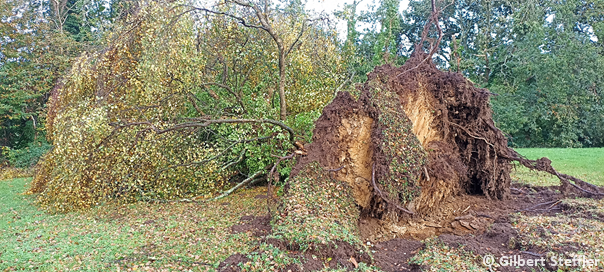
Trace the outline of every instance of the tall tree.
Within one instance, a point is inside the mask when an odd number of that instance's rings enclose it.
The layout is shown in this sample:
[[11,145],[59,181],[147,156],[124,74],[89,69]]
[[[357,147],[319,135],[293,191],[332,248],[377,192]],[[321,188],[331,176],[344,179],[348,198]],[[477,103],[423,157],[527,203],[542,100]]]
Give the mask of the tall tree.
[[[195,9],[202,11],[225,16],[238,20],[241,25],[251,28],[259,29],[267,33],[271,38],[278,50],[279,84],[278,88],[280,100],[280,119],[285,120],[287,116],[287,104],[285,87],[286,85],[286,69],[288,65],[288,58],[293,51],[298,47],[310,24],[319,19],[310,19],[304,11],[302,2],[298,1],[291,1],[281,8],[270,0],[249,1],[237,0],[223,0],[225,5],[232,4],[243,10],[238,13],[235,11],[223,11],[201,7]],[[296,29],[287,29],[288,33],[280,32],[276,25],[278,24],[285,24],[293,26]],[[294,39],[285,39],[291,33],[295,33]],[[253,17],[246,17],[240,13],[253,14]]]
[[[400,0],[380,0],[368,10],[357,13],[357,7],[362,1],[355,1],[349,5],[345,5],[344,9],[336,14],[341,18],[347,21],[348,26],[347,30],[348,34],[344,47],[345,51],[354,56],[348,56],[348,65],[355,75],[355,81],[359,82],[366,80],[366,74],[371,71],[374,67],[386,63],[402,65],[406,59],[405,53],[406,41],[402,35],[405,28],[402,24],[402,16],[400,10]],[[357,23],[363,23],[366,29],[357,29]]]
[[58,85],[75,58],[84,50],[93,44],[98,44],[100,35],[92,36],[92,25],[87,22],[95,21],[85,19],[85,14],[93,14],[93,1],[88,2],[69,0],[31,1],[26,0],[10,0],[1,2],[0,27],[2,40],[0,44],[1,49],[0,60],[0,135],[0,144],[13,149],[22,149],[38,141],[44,141],[45,105],[51,90]]

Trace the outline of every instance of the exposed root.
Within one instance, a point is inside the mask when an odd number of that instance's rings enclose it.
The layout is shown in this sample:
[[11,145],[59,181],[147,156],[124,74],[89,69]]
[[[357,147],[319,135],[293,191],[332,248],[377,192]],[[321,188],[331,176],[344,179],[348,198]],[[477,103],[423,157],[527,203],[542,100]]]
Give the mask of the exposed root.
[[545,172],[556,176],[561,182],[561,191],[566,194],[573,192],[588,197],[604,197],[604,188],[592,184],[575,177],[556,171],[551,164],[551,160],[545,157],[537,160],[530,160],[525,158],[514,150],[510,148],[509,151],[510,156],[506,158],[515,161],[517,161],[524,166],[530,169]]
[[382,192],[376,184],[375,181],[375,166],[376,165],[372,166],[372,184],[374,189],[381,198],[385,201],[399,210],[412,215],[416,213],[414,213],[398,205],[394,202],[389,200]]

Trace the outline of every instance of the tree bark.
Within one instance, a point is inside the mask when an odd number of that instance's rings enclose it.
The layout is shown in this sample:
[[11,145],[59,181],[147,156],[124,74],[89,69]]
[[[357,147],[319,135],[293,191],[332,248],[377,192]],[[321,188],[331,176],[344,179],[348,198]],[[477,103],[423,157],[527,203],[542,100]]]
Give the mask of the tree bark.
[[279,85],[280,107],[280,120],[284,121],[285,119],[286,121],[287,113],[287,109],[285,93],[285,52],[281,49],[280,48],[279,67]]

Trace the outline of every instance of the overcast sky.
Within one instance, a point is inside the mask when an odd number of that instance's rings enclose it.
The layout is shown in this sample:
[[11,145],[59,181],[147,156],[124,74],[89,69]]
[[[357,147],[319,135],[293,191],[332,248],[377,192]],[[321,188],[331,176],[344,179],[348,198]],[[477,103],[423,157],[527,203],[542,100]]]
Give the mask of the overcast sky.
[[[330,13],[338,9],[342,8],[344,4],[350,4],[355,0],[308,0],[307,4],[307,8],[316,10],[317,11],[325,11],[326,13]],[[369,5],[374,4],[375,0],[363,0],[357,9],[357,13],[362,10],[367,10]],[[400,10],[402,11],[406,9],[408,5],[409,1],[407,0],[402,0],[401,3]]]
[[[313,10],[319,13],[323,12],[327,14],[331,14],[337,10],[341,10],[345,4],[351,4],[355,0],[308,0],[306,7],[310,10]],[[362,0],[356,10],[358,16],[362,11],[366,11],[370,9],[370,6],[375,6],[377,0]],[[345,39],[346,35],[346,22],[340,20],[337,25],[340,39]],[[399,9],[401,13],[408,7],[409,1],[407,0],[401,0]],[[363,27],[361,23],[357,23],[357,29],[362,29]]]

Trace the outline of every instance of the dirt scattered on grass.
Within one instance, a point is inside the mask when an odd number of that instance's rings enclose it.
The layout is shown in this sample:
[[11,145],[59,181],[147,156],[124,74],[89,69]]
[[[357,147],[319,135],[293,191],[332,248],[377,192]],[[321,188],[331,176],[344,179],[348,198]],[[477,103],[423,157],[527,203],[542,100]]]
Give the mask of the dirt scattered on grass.
[[280,249],[281,250],[290,252],[290,257],[296,258],[301,261],[301,265],[297,265],[293,264],[287,267],[285,271],[290,270],[293,272],[298,271],[315,271],[323,269],[324,267],[335,268],[344,268],[351,270],[355,268],[355,263],[371,263],[371,257],[366,253],[360,253],[358,249],[346,242],[338,241],[333,244],[325,245],[319,245],[304,251],[297,245],[288,244],[281,240],[277,239],[267,239],[266,242]]
[[420,249],[424,247],[423,243],[415,240],[397,239],[382,242],[375,245],[373,249],[376,251],[373,255],[375,261],[375,265],[386,272],[411,271],[419,271],[426,270],[428,267],[422,267],[416,264],[409,264],[409,259],[416,254],[417,254]]
[[271,218],[270,215],[264,216],[248,216],[244,216],[239,220],[243,223],[231,226],[231,233],[236,234],[246,232],[251,232],[254,236],[259,237],[263,237],[271,233],[271,229],[270,222]]
[[241,270],[238,264],[247,262],[251,260],[244,255],[239,253],[230,256],[218,266],[218,271],[223,272],[232,272],[241,271]]
[[[463,247],[463,250],[468,251],[479,256],[493,255],[497,261],[502,256],[511,256],[515,255],[520,256],[524,259],[534,259],[538,257],[521,251],[519,245],[516,244],[518,237],[518,233],[509,222],[505,222],[505,220],[500,220],[489,227],[489,229],[484,233],[477,235],[458,236],[449,234],[445,234],[438,237],[438,240],[453,248],[458,248]],[[516,267],[500,267],[497,271],[515,271]],[[537,254],[538,251],[533,253]]]

